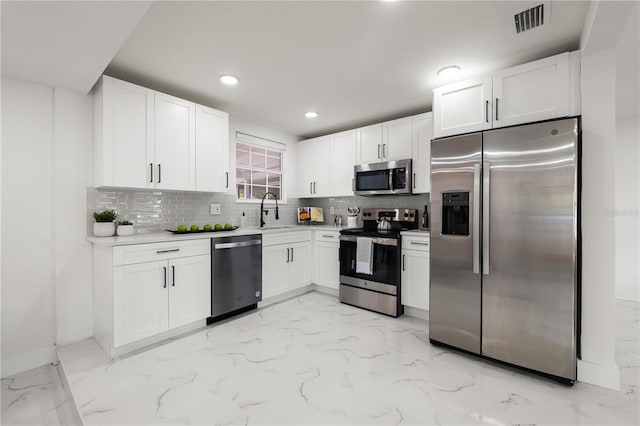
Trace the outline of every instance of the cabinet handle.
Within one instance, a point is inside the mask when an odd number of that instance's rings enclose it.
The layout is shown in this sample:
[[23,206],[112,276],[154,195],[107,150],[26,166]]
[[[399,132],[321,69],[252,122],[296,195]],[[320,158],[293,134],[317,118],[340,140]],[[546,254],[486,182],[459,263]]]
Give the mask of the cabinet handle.
[[382,147],[382,155],[384,159],[387,156],[386,151],[386,144],[383,144]]
[[313,194],[313,182],[310,182],[310,194]]
[[226,172],[226,188],[229,188],[229,172]]
[[163,267],[164,275],[163,273],[164,279],[164,281],[163,288],[167,288],[167,268],[165,267]]
[[495,107],[495,118],[497,122],[499,120],[498,115],[498,110],[499,100],[496,96],[495,102],[496,100]]
[[177,249],[159,250],[155,252],[158,254],[174,252],[177,252],[181,250],[178,248]]
[[158,183],[161,183],[161,164],[158,164]]
[[415,190],[416,186],[416,173],[413,173],[413,187]]
[[489,119],[488,117],[489,113],[488,112],[489,106],[489,102],[490,101],[486,100],[485,109],[485,119],[487,123],[489,123]]
[[402,270],[405,271],[405,256],[403,253],[402,258]]
[[172,286],[176,287],[175,286],[175,266],[172,265],[171,267],[172,269]]
[[377,155],[378,159],[381,159],[380,152],[380,147],[381,147],[379,143],[377,147],[378,151]]
[[294,250],[295,249],[291,248],[291,262],[295,261],[294,260],[294,254],[293,256],[294,252]]
[[313,182],[313,192],[315,195],[317,191],[316,188],[316,183],[318,182]]
[[336,238],[334,237],[336,236],[332,235],[323,234],[322,237],[329,238]]
[[427,246],[430,244],[425,242],[420,242],[410,241],[410,244],[415,245],[420,245]]
[[290,258],[289,251],[291,249],[287,248],[287,261],[285,262],[289,263],[290,262]]
[[149,163],[150,169],[150,183],[153,183],[153,163]]

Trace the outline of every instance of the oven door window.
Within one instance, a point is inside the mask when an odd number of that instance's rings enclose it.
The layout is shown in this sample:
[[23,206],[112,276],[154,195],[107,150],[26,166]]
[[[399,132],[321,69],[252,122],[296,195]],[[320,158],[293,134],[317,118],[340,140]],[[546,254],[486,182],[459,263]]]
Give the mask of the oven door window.
[[398,285],[398,278],[399,266],[398,264],[399,254],[397,246],[393,246],[374,244],[373,267],[373,275],[356,273],[356,243],[348,241],[340,241],[340,274],[347,276],[394,285]]
[[361,172],[357,172],[356,177],[356,190],[359,191],[388,190],[389,188],[389,178],[390,170],[386,169],[385,170],[381,170]]

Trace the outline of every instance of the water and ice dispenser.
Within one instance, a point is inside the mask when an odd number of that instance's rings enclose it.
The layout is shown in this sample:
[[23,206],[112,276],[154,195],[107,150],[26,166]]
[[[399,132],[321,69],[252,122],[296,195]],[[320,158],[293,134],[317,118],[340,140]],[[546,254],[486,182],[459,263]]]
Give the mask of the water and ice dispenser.
[[469,192],[446,192],[442,194],[442,234],[447,235],[469,235]]

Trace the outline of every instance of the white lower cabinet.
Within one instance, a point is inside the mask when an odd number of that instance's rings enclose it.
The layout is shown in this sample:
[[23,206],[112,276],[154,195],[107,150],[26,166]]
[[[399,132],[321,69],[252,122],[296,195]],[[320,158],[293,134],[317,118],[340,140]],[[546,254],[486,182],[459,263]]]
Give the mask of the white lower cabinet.
[[94,246],[94,333],[101,346],[112,357],[128,351],[122,347],[156,336],[160,341],[163,334],[189,325],[200,326],[211,313],[211,272],[210,239],[203,239],[170,243],[157,243],[110,247]]
[[263,257],[262,261],[263,267],[262,273],[263,279],[263,299],[283,294],[310,284],[310,254],[311,248],[309,231],[296,231],[294,232],[284,232],[277,234],[263,234]]
[[339,275],[340,271],[339,264],[339,231],[328,231],[316,230],[314,237],[314,258],[313,283],[327,288],[339,290]]
[[429,267],[429,243],[430,241],[428,236],[403,236],[402,245],[401,298],[402,305],[425,310],[429,310],[429,278],[430,274]]

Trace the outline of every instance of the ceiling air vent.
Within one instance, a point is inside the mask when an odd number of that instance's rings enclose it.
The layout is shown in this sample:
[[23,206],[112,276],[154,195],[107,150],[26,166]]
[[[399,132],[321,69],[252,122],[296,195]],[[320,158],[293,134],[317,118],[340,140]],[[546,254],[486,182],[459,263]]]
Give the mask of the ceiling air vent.
[[514,17],[515,30],[517,34],[545,25],[545,8],[543,3],[539,5],[531,8],[522,12],[515,14]]

